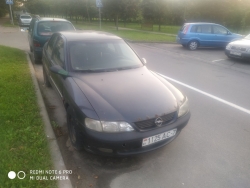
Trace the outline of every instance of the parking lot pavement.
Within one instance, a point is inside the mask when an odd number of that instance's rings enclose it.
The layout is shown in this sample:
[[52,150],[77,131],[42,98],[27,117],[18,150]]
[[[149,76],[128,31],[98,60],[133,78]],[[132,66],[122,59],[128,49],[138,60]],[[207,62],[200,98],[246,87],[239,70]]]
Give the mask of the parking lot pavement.
[[199,62],[207,63],[216,65],[230,69],[245,73],[250,74],[250,60],[233,59],[229,59],[224,53],[224,49],[220,48],[201,48],[195,51],[191,51],[184,48],[181,45],[177,44],[172,44],[152,43],[140,43],[140,45],[143,45],[152,48],[156,48],[164,51],[167,53],[175,53],[179,55],[179,56],[192,58],[196,60],[199,60]]

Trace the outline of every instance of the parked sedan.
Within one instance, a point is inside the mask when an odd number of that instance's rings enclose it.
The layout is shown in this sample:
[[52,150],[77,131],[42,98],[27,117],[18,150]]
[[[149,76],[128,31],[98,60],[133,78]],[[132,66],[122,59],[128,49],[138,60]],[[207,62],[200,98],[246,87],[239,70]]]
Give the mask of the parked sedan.
[[19,25],[22,26],[29,26],[32,19],[32,17],[28,14],[21,14],[19,17]]
[[225,53],[229,58],[235,58],[246,59],[250,59],[250,34],[244,38],[240,40],[235,41],[230,43],[226,46]]
[[75,30],[75,28],[71,22],[65,19],[55,18],[53,18],[34,16],[30,24],[28,31],[28,36],[30,51],[31,52],[33,53],[34,61],[37,62],[42,59],[42,52],[44,44],[48,41],[52,34],[56,32],[61,31]]
[[188,123],[190,116],[188,104],[188,98],[172,85],[156,73],[149,70],[145,67],[146,60],[138,57],[125,41],[118,37],[108,33],[91,31],[85,31],[83,32],[61,32],[53,34],[51,38],[45,45],[43,51],[43,65],[44,81],[46,86],[53,86],[62,100],[64,104],[67,114],[67,123],[69,135],[72,144],[76,149],[80,149],[84,148],[88,151],[105,155],[116,155],[121,156],[137,154],[150,151],[163,146],[170,142],[178,136],[181,131]]

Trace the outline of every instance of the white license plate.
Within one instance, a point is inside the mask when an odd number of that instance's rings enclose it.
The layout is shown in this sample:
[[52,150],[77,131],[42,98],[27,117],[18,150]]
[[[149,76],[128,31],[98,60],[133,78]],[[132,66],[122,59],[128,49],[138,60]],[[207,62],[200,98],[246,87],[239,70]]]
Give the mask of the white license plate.
[[234,55],[241,56],[241,53],[240,52],[230,51],[230,54]]
[[155,143],[166,139],[172,137],[176,134],[177,130],[178,129],[174,129],[169,131],[156,135],[146,138],[143,139],[142,143],[142,147],[150,145]]

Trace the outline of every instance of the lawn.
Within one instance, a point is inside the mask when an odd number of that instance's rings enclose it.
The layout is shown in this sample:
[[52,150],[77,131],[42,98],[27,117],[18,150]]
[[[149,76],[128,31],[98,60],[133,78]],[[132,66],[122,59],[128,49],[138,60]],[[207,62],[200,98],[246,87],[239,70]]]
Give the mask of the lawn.
[[[115,27],[114,26],[102,24],[101,30],[107,32],[112,33],[124,39],[126,39],[136,41],[155,42],[174,42],[176,41],[176,37],[174,36],[170,36],[163,34],[158,34],[152,33],[145,31],[141,30],[137,31],[131,30],[124,30],[121,28],[117,31]],[[100,29],[99,25],[93,24],[83,23],[77,22],[79,23],[74,23],[74,24],[77,29],[90,30],[100,30]]]
[[[30,170],[51,170],[53,169],[49,151],[48,143],[44,131],[44,126],[40,114],[34,87],[31,77],[27,61],[26,54],[20,50],[2,46],[0,46],[0,124],[0,136],[1,140],[0,145],[0,188],[13,187],[56,187],[56,181],[44,181],[30,180],[29,175]],[[8,173],[11,171],[17,172],[22,171],[27,175],[23,180],[16,178],[12,180],[8,178]],[[23,173],[21,173],[20,177],[23,177]]]

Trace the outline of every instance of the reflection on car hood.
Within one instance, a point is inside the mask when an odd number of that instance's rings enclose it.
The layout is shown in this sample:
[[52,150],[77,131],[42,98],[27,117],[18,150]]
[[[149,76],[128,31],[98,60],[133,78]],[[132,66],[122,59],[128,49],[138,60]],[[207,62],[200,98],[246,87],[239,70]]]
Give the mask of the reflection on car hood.
[[134,122],[163,115],[177,110],[177,105],[176,98],[168,88],[155,76],[145,67],[140,68],[111,72],[106,72],[75,74],[73,78],[88,99],[101,120],[114,121],[121,121]]
[[230,43],[230,45],[237,45],[242,46],[246,46],[250,47],[250,40],[246,39],[240,39],[242,40],[237,40]]

